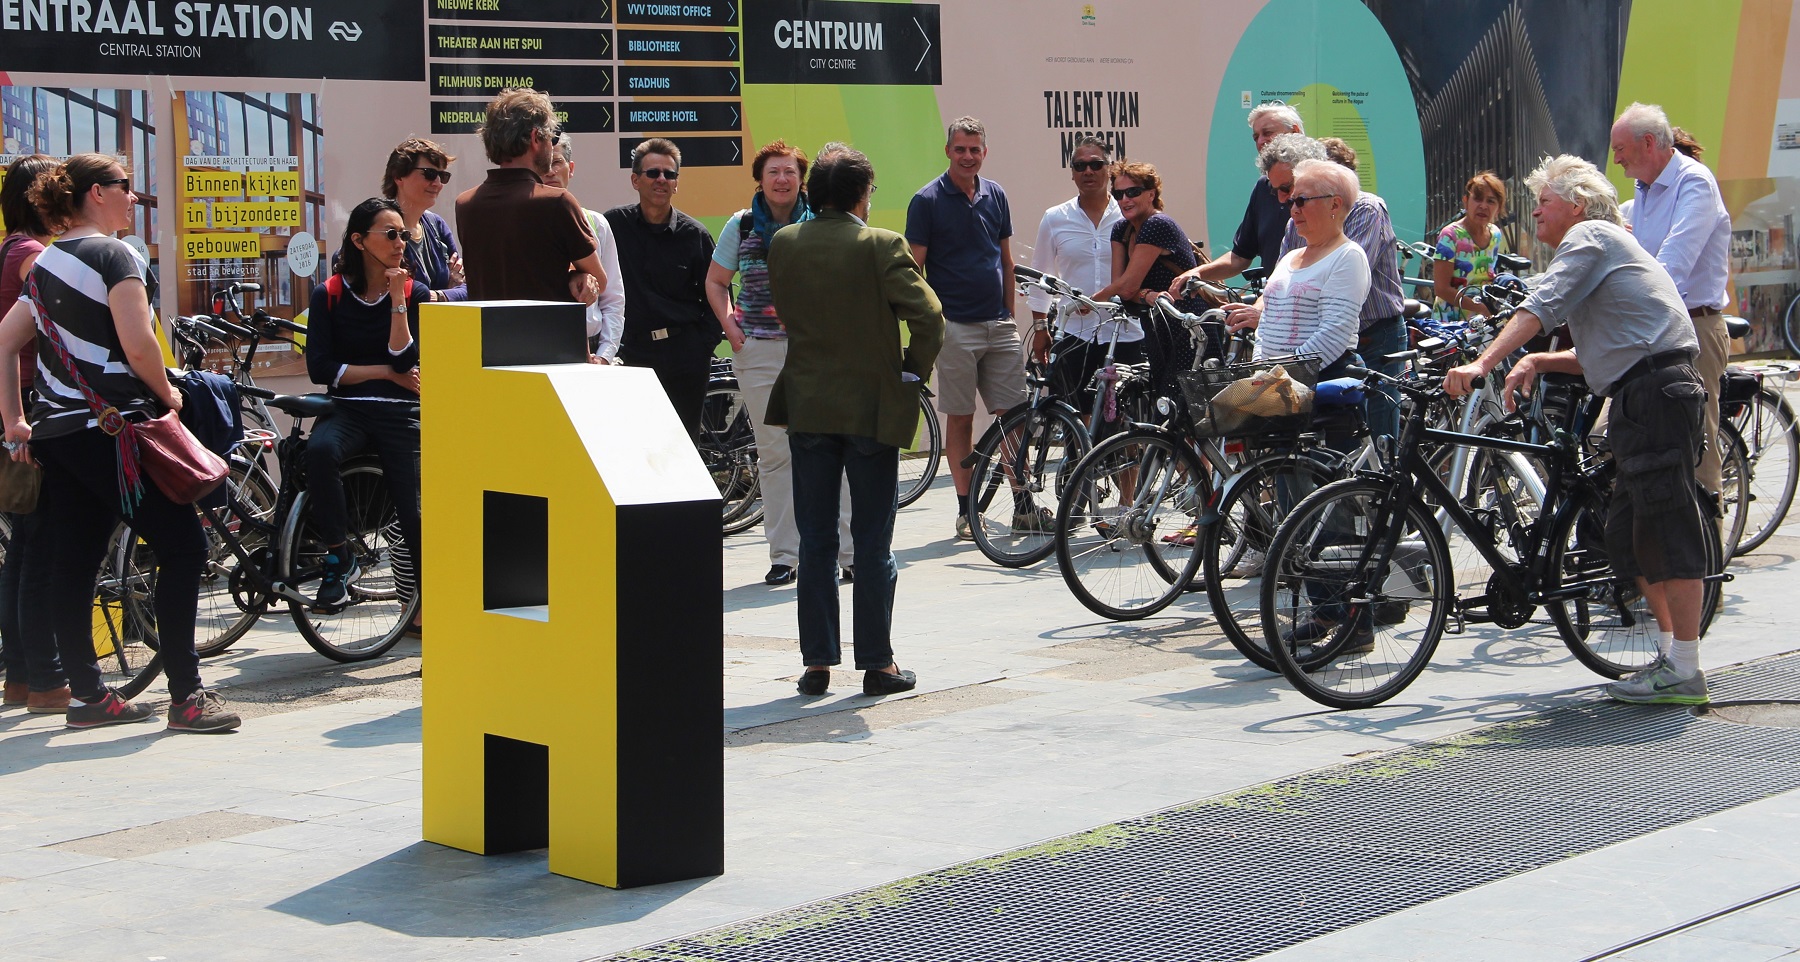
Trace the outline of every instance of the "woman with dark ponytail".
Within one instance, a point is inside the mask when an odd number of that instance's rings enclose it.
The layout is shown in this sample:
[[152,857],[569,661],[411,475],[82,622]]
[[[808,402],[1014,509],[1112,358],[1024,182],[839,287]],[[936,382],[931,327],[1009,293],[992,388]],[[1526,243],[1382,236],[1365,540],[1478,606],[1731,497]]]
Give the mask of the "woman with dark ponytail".
[[[0,650],[6,671],[4,705],[25,705],[30,713],[55,714],[66,712],[70,694],[53,639],[40,631],[26,636],[20,626],[20,588],[39,514],[34,512],[6,516],[12,538],[0,574]],[[59,166],[53,158],[39,153],[18,158],[7,168],[5,180],[0,186],[0,217],[9,229],[0,245],[0,305],[11,305],[19,299],[32,266],[56,232],[26,196],[39,177]],[[35,377],[36,355],[34,342],[21,353],[18,363],[22,402],[27,409],[35,397],[32,386]]]
[[[68,727],[83,728],[143,720],[153,713],[104,687],[92,642],[91,607],[96,578],[110,533],[122,518],[154,550],[159,569],[155,606],[159,643],[171,696],[167,727],[172,731],[221,732],[237,728],[241,720],[201,684],[194,644],[194,626],[199,580],[206,555],[205,536],[193,507],[172,502],[140,473],[134,433],[125,426],[181,408],[181,397],[168,379],[145,286],[146,263],[131,247],[113,236],[133,224],[132,176],[111,155],[79,154],[41,175],[27,194],[45,224],[60,225],[64,233],[40,254],[25,283],[24,295],[0,321],[0,415],[14,460],[38,460],[44,469],[37,535],[28,549],[32,559],[23,593],[37,601],[24,611],[23,632],[49,632],[55,639],[73,696],[65,715]],[[21,405],[16,358],[35,337],[38,354],[35,401],[28,422]]]

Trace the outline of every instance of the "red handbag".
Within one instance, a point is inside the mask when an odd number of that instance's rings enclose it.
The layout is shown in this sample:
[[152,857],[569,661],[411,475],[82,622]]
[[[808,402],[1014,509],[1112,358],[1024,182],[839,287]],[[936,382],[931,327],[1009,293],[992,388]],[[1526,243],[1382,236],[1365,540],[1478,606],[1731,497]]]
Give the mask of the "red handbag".
[[180,420],[177,413],[171,410],[156,418],[130,425],[130,429],[136,436],[137,454],[142,470],[169,500],[178,504],[193,504],[219,487],[228,475],[228,463],[202,444]]

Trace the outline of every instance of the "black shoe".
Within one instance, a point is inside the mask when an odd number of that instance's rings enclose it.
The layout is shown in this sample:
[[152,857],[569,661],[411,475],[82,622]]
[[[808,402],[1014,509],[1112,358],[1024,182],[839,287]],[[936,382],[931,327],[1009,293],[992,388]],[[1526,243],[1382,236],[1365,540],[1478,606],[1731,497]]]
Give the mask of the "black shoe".
[[845,565],[840,570],[840,583],[853,583],[855,579],[853,565]]
[[916,687],[917,682],[915,673],[909,670],[902,670],[897,674],[879,670],[868,670],[864,672],[863,688],[864,694],[878,696],[898,693],[911,690]]
[[831,673],[829,669],[821,670],[807,670],[801,675],[796,687],[800,694],[810,696],[818,696],[826,693],[830,683]]
[[776,564],[771,567],[763,580],[767,585],[776,586],[794,583],[797,579],[797,574],[794,566],[780,564]]

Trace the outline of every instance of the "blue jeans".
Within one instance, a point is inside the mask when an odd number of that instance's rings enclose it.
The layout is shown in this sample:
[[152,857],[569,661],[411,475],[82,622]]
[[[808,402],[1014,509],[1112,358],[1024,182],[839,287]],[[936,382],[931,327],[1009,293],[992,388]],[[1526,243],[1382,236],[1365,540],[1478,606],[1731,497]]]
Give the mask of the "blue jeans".
[[839,499],[842,482],[847,481],[852,505],[851,529],[855,561],[853,635],[855,666],[861,670],[883,669],[893,662],[890,634],[897,571],[891,545],[897,507],[898,449],[863,436],[789,432],[795,520],[800,539],[797,594],[801,653],[806,666],[829,666],[841,663],[837,568]]
[[[1400,316],[1375,320],[1360,334],[1358,350],[1372,370],[1391,376],[1398,376],[1404,368],[1404,363],[1391,363],[1384,360],[1386,355],[1408,350],[1407,326]],[[1384,383],[1367,397],[1368,422],[1372,435],[1394,438],[1398,436],[1400,425],[1397,388]]]

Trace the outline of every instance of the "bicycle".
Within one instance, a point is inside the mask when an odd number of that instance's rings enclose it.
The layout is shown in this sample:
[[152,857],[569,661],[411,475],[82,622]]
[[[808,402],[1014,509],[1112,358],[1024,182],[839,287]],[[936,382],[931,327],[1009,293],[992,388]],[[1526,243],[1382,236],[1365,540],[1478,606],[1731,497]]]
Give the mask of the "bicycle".
[[[247,502],[228,486],[223,510],[203,503],[197,507],[215,547],[202,582],[203,606],[235,614],[226,630],[235,641],[277,603],[284,603],[303,639],[323,656],[343,663],[380,657],[397,644],[418,610],[419,596],[411,576],[411,558],[400,535],[398,513],[388,493],[379,462],[372,454],[348,459],[340,466],[348,524],[348,545],[362,573],[350,584],[347,602],[327,608],[314,603],[327,549],[314,523],[304,467],[305,421],[329,415],[336,403],[326,395],[288,396],[244,385],[240,389],[293,417],[292,427],[275,447],[282,478],[271,510]],[[129,616],[153,628],[154,560],[147,546],[134,540],[121,545],[118,564]]]
[[[1043,496],[1060,503],[1066,471],[1082,459],[1106,427],[1127,416],[1148,383],[1136,367],[1114,363],[1119,336],[1127,327],[1121,303],[1100,304],[1058,278],[1027,267],[1014,267],[1022,287],[1037,286],[1053,296],[1046,323],[1052,332],[1066,300],[1101,315],[1097,330],[1109,332],[1105,362],[1094,376],[1095,396],[1086,424],[1075,407],[1055,390],[1050,375],[1058,359],[1053,354],[1046,365],[1029,359],[1025,375],[1031,398],[993,421],[961,464],[972,472],[963,507],[976,547],[995,564],[1017,568],[1041,561],[1055,549],[1054,509],[1036,503]],[[1119,410],[1122,396],[1127,410]]]
[[[1578,375],[1544,375],[1533,404],[1535,421],[1560,411],[1546,444],[1442,431],[1425,425],[1426,406],[1443,393],[1441,375],[1418,373],[1403,380],[1368,371],[1367,378],[1392,382],[1406,398],[1399,462],[1391,471],[1369,472],[1324,486],[1297,505],[1275,532],[1261,598],[1262,629],[1283,675],[1310,699],[1339,709],[1376,706],[1404,690],[1425,668],[1452,619],[1459,634],[1471,623],[1490,622],[1508,630],[1526,625],[1538,607],[1546,607],[1563,641],[1577,659],[1603,677],[1616,678],[1649,667],[1659,655],[1654,620],[1635,581],[1616,577],[1605,553],[1603,533],[1613,469],[1610,459],[1582,458],[1582,444],[1601,406]],[[1420,448],[1425,441],[1515,452],[1539,459],[1546,467],[1546,499],[1535,519],[1503,528],[1494,514],[1467,508],[1452,494]],[[1457,589],[1440,511],[1494,571],[1481,594],[1466,597]],[[1701,510],[1710,575],[1703,581],[1702,634],[1709,624],[1725,580],[1717,529],[1709,512]],[[1304,625],[1318,638],[1303,648],[1283,640]]]
[[[704,398],[696,447],[722,498],[722,535],[727,536],[755,527],[763,518],[758,464],[750,415],[729,358],[714,358],[707,392]],[[900,451],[897,499],[898,507],[907,507],[920,499],[936,478],[942,459],[942,430],[930,400],[934,396],[927,385],[919,385],[920,425],[912,447]]]
[[1741,445],[1749,481],[1739,519],[1733,523],[1739,532],[1733,556],[1745,554],[1763,545],[1782,523],[1792,505],[1800,475],[1800,432],[1793,409],[1774,380],[1792,381],[1800,371],[1800,366],[1781,362],[1765,362],[1755,367],[1739,365],[1728,371],[1721,387],[1721,428],[1730,427]]

